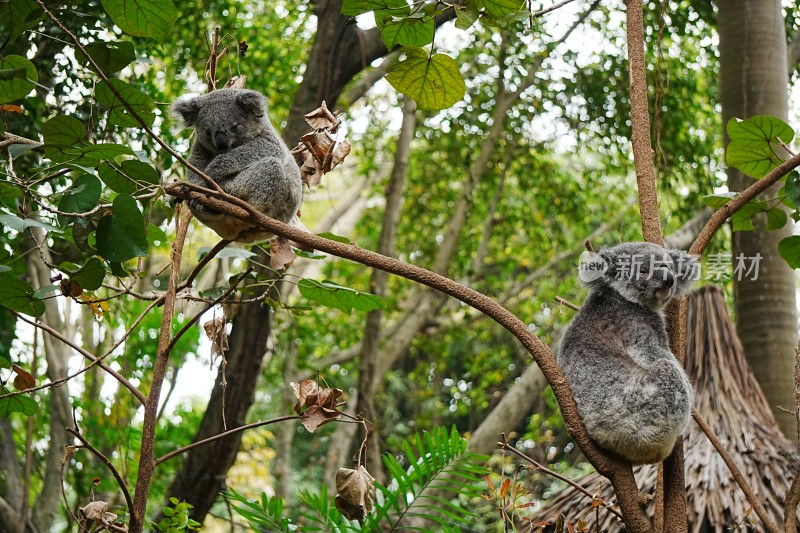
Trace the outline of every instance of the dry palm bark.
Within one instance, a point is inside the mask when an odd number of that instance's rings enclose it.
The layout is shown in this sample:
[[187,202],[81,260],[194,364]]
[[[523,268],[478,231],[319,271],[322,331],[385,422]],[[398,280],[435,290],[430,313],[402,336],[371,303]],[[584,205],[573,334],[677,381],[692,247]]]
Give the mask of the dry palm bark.
[[[746,361],[743,348],[728,314],[722,290],[707,285],[689,297],[687,328],[685,369],[695,387],[695,407],[709,423],[728,451],[732,454],[749,483],[754,487],[768,512],[778,522],[782,522],[784,497],[800,458],[797,448],[783,436],[767,401]],[[727,468],[697,424],[692,424],[686,443],[685,461],[686,467],[687,513],[690,532],[709,532],[722,533],[739,523],[754,521],[757,528],[760,524]],[[591,499],[574,489],[569,488],[558,494],[538,514],[540,520],[549,519],[561,514],[574,522],[591,508]],[[602,485],[602,497],[607,501],[614,501],[610,485],[603,477],[594,472],[576,482],[593,494]],[[656,469],[653,464],[636,469],[636,477],[643,494],[653,494],[656,481]],[[612,532],[621,531],[625,528],[612,514],[600,511],[600,530]],[[651,501],[648,511],[652,517],[654,505]],[[589,520],[594,521],[594,512]]]

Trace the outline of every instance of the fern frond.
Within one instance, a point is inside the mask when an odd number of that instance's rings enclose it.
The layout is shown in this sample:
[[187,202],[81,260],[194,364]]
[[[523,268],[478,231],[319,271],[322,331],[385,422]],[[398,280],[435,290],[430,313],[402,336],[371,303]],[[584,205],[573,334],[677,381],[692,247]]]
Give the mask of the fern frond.
[[302,517],[306,519],[305,524],[298,530],[304,532],[310,532],[317,531],[329,533],[345,533],[351,531],[361,531],[357,524],[353,526],[332,504],[332,499],[328,497],[326,485],[322,484],[321,489],[319,494],[314,494],[308,491],[302,491],[299,496],[300,500],[305,504],[308,509],[301,512]]
[[441,427],[418,435],[404,442],[403,449],[409,465],[404,468],[394,456],[386,455],[383,461],[393,480],[387,487],[375,484],[382,496],[364,525],[362,531],[389,531],[408,530],[431,531],[422,524],[438,524],[437,531],[459,531],[452,525],[469,523],[475,515],[459,501],[459,497],[473,497],[481,494],[483,489],[483,477],[488,470],[482,465],[488,460],[486,456],[466,453],[466,440],[460,436],[454,427],[450,432]]
[[278,497],[271,498],[262,492],[260,502],[248,500],[245,496],[231,489],[222,494],[231,504],[232,509],[249,523],[253,529],[278,533],[289,533],[294,530],[291,527],[291,520],[283,516],[283,500]]

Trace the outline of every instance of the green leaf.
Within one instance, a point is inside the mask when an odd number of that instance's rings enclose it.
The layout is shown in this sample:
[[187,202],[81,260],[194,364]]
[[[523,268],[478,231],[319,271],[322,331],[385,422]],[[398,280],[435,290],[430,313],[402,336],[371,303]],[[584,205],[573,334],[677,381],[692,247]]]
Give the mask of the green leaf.
[[30,227],[36,227],[44,229],[48,231],[58,231],[58,228],[34,218],[22,218],[15,215],[9,215],[5,214],[0,216],[0,223],[4,226],[18,232],[21,232]]
[[337,235],[330,232],[325,232],[317,234],[320,238],[321,237],[341,243],[346,244],[352,244],[352,240],[346,237]]
[[748,202],[744,205],[731,216],[732,226],[732,231],[752,231],[755,229],[752,219],[753,216],[768,210],[768,206],[766,202],[761,200],[753,199]]
[[[86,50],[94,61],[106,75],[117,72],[123,69],[135,60],[135,49],[133,43],[129,41],[113,41],[109,42],[101,41],[95,41],[84,46]],[[80,63],[93,69],[91,65],[81,53],[74,54]]]
[[33,288],[27,283],[9,274],[0,274],[0,305],[14,311],[36,317],[40,316],[44,313],[45,307],[44,302],[35,297]]
[[789,265],[791,267],[796,269],[800,267],[800,236],[795,235],[786,238],[780,241],[778,249],[780,254]]
[[82,288],[86,290],[96,290],[101,286],[106,274],[106,268],[102,261],[95,257],[91,257],[81,269],[70,276],[70,279]]
[[101,195],[101,185],[100,181],[96,176],[89,174],[83,174],[74,180],[72,186],[67,189],[58,204],[58,210],[67,213],[82,213],[90,211],[98,205]]
[[321,282],[314,280],[303,278],[298,283],[299,292],[306,298],[317,302],[328,307],[336,308],[348,313],[353,309],[366,312],[383,308],[383,299],[376,295],[362,292],[326,281]]
[[[12,413],[19,412],[27,416],[32,416],[38,412],[38,407],[34,399],[26,394],[22,394],[13,396],[0,399],[0,417],[4,418],[8,418]],[[6,394],[10,392],[6,387],[0,387],[0,394]]]
[[109,122],[124,127],[140,127],[139,123],[123,104],[123,99],[148,126],[152,125],[155,119],[155,104],[151,97],[134,87],[119,79],[111,78],[110,83],[122,99],[118,98],[105,83],[99,84],[96,90],[96,98],[99,103],[109,109]]
[[126,194],[120,194],[115,198],[112,208],[112,214],[106,216],[100,220],[96,233],[96,244],[99,255],[114,263],[120,263],[139,256],[146,256],[148,252],[148,246],[144,226],[144,219],[132,197]]
[[166,233],[159,227],[153,224],[148,224],[147,236],[148,244],[152,246],[156,246],[168,242],[168,237]]
[[52,146],[73,146],[77,144],[81,144],[86,137],[86,125],[74,117],[65,115],[57,115],[43,124],[41,130],[44,139],[45,147]]
[[456,20],[455,25],[457,29],[466,30],[472,26],[479,18],[479,11],[473,2],[469,2],[465,5],[454,5]]
[[443,54],[435,54],[429,57],[427,52],[420,48],[405,48],[406,58],[392,67],[386,78],[395,89],[413,99],[419,108],[425,110],[440,110],[451,106],[463,98],[466,90],[465,83],[459,72],[458,65],[451,57]]
[[744,120],[733,118],[727,123],[727,130],[730,141],[726,151],[726,163],[755,178],[760,178],[779,165],[783,160],[777,155],[785,152],[780,143],[788,144],[794,137],[794,130],[784,122],[777,118],[764,115],[759,115]]
[[115,24],[126,33],[136,36],[152,38],[160,42],[165,41],[178,17],[178,12],[171,0],[101,0],[102,5]]
[[34,65],[27,58],[17,55],[8,55],[4,57],[0,57],[0,104],[14,101],[24,97],[32,91],[38,81],[38,74]]
[[726,192],[722,193],[717,193],[709,195],[703,197],[703,203],[709,206],[713,209],[718,209],[736,197],[737,192]]
[[396,0],[344,0],[342,4],[341,14],[345,16],[355,16],[372,11],[387,10],[401,16],[409,11],[408,4],[404,1],[401,3]]
[[12,41],[15,40],[27,30],[36,26],[44,15],[38,4],[33,0],[11,0],[7,2],[0,2],[0,18],[6,22],[9,36]]
[[791,204],[796,208],[800,207],[800,173],[792,171],[786,178],[784,193]]
[[435,30],[434,18],[430,18],[426,20],[422,20],[407,18],[385,25],[381,31],[381,35],[387,49],[391,50],[396,46],[401,46],[420,47],[429,44],[433,41]]
[[483,9],[486,14],[496,20],[501,20],[520,11],[525,4],[525,0],[478,0],[474,3],[478,9]]
[[126,160],[119,164],[112,162],[102,162],[98,168],[98,172],[103,182],[111,189],[116,192],[124,194],[131,194],[149,184],[156,185],[159,181],[159,177],[157,172],[151,165],[135,160]]
[[779,229],[785,226],[788,220],[787,214],[784,210],[777,206],[766,211],[767,217],[767,223],[766,230],[772,230]]

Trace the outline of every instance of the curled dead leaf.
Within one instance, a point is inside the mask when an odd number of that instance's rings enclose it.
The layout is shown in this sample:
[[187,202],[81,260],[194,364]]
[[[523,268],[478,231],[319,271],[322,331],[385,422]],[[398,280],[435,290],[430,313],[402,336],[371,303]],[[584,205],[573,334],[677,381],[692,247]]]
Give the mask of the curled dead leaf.
[[340,418],[340,414],[338,410],[326,408],[318,405],[310,405],[301,415],[301,424],[311,433],[315,432],[321,426]]
[[320,387],[314,380],[305,380],[300,383],[290,382],[290,385],[295,395],[298,399],[294,407],[295,412],[299,414],[304,407],[306,407],[306,399],[309,394],[316,394]]
[[104,501],[95,501],[87,504],[87,505],[78,509],[78,520],[81,531],[100,531],[114,526],[114,531],[119,531],[122,526],[114,523],[118,515],[107,511],[108,504]]
[[305,115],[304,116],[305,120],[313,129],[318,130],[329,128],[336,126],[338,127],[339,120],[328,109],[325,101],[322,101],[321,105],[315,110]]
[[281,237],[276,237],[269,241],[270,243],[270,267],[274,269],[282,269],[290,267],[296,258],[297,256],[292,249],[292,247],[288,239]]
[[227,321],[227,317],[223,315],[222,317],[218,317],[204,323],[203,328],[207,336],[211,341],[211,352],[213,356],[222,356],[228,349],[228,337],[226,329]]
[[35,387],[36,383],[34,376],[29,372],[15,364],[12,364],[12,369],[16,375],[14,379],[14,387],[18,390],[24,390],[29,389]]
[[374,484],[374,479],[362,465],[355,469],[339,468],[336,477],[336,483],[337,495],[335,499],[335,506],[347,519],[362,521],[373,508],[376,492]]

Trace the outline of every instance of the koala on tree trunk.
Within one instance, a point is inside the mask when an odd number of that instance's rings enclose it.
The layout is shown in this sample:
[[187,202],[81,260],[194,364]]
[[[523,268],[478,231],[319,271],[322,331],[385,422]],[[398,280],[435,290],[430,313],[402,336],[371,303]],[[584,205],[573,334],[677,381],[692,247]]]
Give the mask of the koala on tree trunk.
[[664,249],[651,243],[634,242],[603,249],[597,254],[582,254],[580,278],[588,285],[589,294],[581,310],[575,317],[563,337],[557,359],[574,394],[578,409],[589,435],[598,445],[636,464],[656,463],[665,459],[688,426],[693,399],[693,391],[686,375],[669,348],[662,310],[669,301],[688,292],[699,271],[699,266],[693,257],[681,251]]
[[[181,118],[185,126],[195,128],[195,138],[188,161],[208,175],[227,193],[247,202],[261,212],[284,223],[289,222],[299,209],[303,187],[298,166],[267,116],[266,98],[256,91],[241,89],[222,89],[200,96],[180,99],[173,104],[172,111]],[[241,242],[254,242],[273,238],[271,233],[256,229],[253,225],[210,209],[193,200],[188,204],[195,217],[224,238]],[[210,183],[190,170],[186,179],[191,183],[210,188]]]

